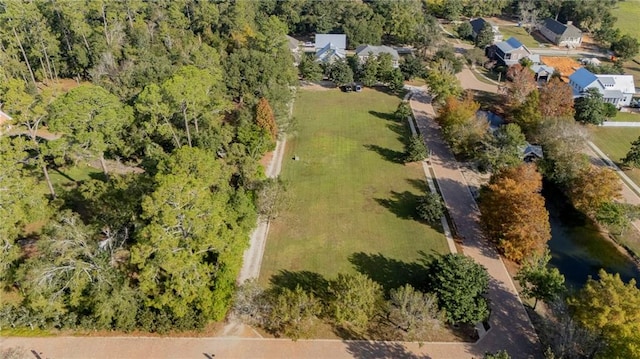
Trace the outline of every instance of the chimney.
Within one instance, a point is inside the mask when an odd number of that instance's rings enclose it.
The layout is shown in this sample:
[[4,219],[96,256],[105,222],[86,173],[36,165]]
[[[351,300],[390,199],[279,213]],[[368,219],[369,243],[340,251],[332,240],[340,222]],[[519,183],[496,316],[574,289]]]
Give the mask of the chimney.
[[567,26],[572,25],[572,21],[567,21],[566,24]]

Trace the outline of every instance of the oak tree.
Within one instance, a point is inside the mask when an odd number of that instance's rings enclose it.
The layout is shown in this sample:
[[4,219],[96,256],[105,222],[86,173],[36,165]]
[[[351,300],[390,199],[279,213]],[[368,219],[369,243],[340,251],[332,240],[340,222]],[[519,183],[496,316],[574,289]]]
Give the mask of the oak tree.
[[540,108],[540,112],[543,118],[555,118],[564,117],[572,118],[574,113],[573,104],[573,94],[570,86],[556,77],[552,77],[547,83],[540,88],[540,99],[539,104]]
[[523,265],[519,270],[515,277],[519,282],[522,288],[521,294],[526,298],[531,298],[535,299],[533,309],[535,309],[539,300],[547,302],[553,299],[559,295],[565,290],[564,283],[564,276],[559,272],[557,268],[550,268],[549,263],[551,256],[548,250],[540,255],[535,255],[526,260]]
[[621,197],[622,184],[616,173],[612,169],[598,167],[593,165],[589,165],[579,172],[578,176],[574,179],[568,189],[568,194],[574,206],[585,213],[593,216],[603,204],[611,202]]

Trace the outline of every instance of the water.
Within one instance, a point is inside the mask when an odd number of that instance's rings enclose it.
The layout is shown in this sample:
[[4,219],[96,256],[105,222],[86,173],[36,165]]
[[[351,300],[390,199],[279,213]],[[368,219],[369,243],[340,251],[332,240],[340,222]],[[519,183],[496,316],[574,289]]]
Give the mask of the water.
[[567,286],[576,289],[582,287],[589,276],[598,279],[598,271],[602,268],[611,273],[619,273],[622,279],[626,282],[633,278],[640,283],[640,270],[627,256],[623,254],[610,242],[602,236],[592,222],[582,214],[574,209],[567,203],[566,198],[559,190],[546,182],[542,193],[546,200],[546,206],[550,216],[552,238],[548,243],[552,256],[550,264],[558,269],[565,277]]

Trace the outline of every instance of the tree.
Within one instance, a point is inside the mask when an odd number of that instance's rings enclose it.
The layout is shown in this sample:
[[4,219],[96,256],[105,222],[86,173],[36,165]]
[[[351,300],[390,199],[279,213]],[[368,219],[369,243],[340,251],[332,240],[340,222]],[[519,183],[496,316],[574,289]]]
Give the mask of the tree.
[[462,89],[459,81],[454,74],[451,64],[444,60],[440,60],[434,64],[434,65],[427,75],[426,80],[430,92],[437,102],[441,103],[445,101],[445,99],[452,96],[457,97],[462,94]]
[[131,249],[131,264],[135,266],[140,290],[145,298],[145,305],[176,318],[182,318],[194,312],[199,313],[199,317],[207,319],[218,319],[224,316],[228,308],[248,234],[255,222],[255,208],[249,195],[241,190],[232,190],[231,183],[232,169],[217,160],[214,154],[198,148],[183,147],[174,151],[172,155],[158,165],[158,173],[154,176],[155,190],[142,199],[142,215],[145,225],[138,231],[135,245]]
[[605,110],[603,96],[596,88],[589,88],[582,96],[576,99],[574,104],[575,112],[574,119],[585,124],[591,124],[598,125],[602,124]]
[[429,192],[424,196],[420,197],[418,201],[417,211],[420,218],[430,223],[436,223],[443,217],[444,213],[444,205],[442,199],[440,195],[436,193]]
[[606,119],[610,119],[615,117],[617,115],[618,111],[618,110],[614,104],[608,103],[604,103],[604,107],[603,114]]
[[108,173],[104,155],[108,150],[117,153],[125,148],[124,134],[133,121],[133,111],[129,106],[123,105],[117,97],[101,87],[85,84],[74,88],[51,103],[47,123],[51,131],[65,134],[62,138],[73,152],[80,157],[98,157],[104,173]]
[[429,286],[438,299],[439,306],[445,311],[447,320],[452,323],[459,322],[473,324],[487,319],[489,315],[489,307],[485,295],[488,289],[489,277],[486,269],[469,257],[459,254],[448,254],[437,258],[428,265],[429,276],[428,280]]
[[377,77],[380,82],[389,83],[393,78],[395,70],[393,66],[393,59],[390,53],[381,53],[377,58]]
[[627,33],[611,43],[611,50],[615,52],[620,59],[620,61],[626,61],[631,59],[637,55],[640,51],[640,44],[637,39]]
[[438,116],[436,120],[442,127],[444,137],[447,141],[455,154],[464,156],[473,157],[477,152],[488,135],[488,129],[489,125],[485,118],[480,118],[476,115],[480,105],[474,101],[472,96],[469,94],[461,101],[454,97],[448,97],[443,105],[439,110]]
[[400,69],[403,75],[405,80],[411,80],[416,77],[425,77],[425,68],[423,63],[421,59],[413,55],[410,55],[405,57],[400,63]]
[[259,101],[256,107],[256,124],[267,132],[274,142],[277,138],[278,132],[277,125],[275,121],[275,117],[270,105],[266,98],[262,97]]
[[547,302],[555,298],[565,291],[564,282],[564,276],[559,272],[557,268],[549,268],[549,263],[551,256],[547,249],[542,255],[536,255],[525,261],[524,265],[519,270],[515,278],[520,284],[522,288],[521,294],[526,298],[534,298],[535,300],[533,309],[535,310],[538,300]]
[[375,45],[380,45],[382,36],[384,20],[379,14],[375,14],[370,7],[359,3],[347,3],[347,8],[343,18],[344,22],[342,26],[348,40],[350,48],[355,48],[360,45],[366,44]]
[[363,331],[368,327],[369,323],[380,310],[383,302],[383,296],[382,287],[364,274],[358,273],[351,275],[340,274],[336,278],[329,283],[329,292],[331,300],[329,307],[329,311],[333,319],[340,324],[354,329],[358,331]]
[[534,137],[544,147],[544,159],[538,162],[539,167],[546,177],[562,187],[567,188],[571,183],[585,167],[589,165],[589,161],[582,151],[586,146],[586,142],[588,138],[588,134],[585,129],[574,121],[558,120],[548,120],[543,123],[538,132]]
[[485,55],[485,53],[482,49],[476,48],[470,48],[472,49],[467,49],[465,53],[464,52],[464,56],[467,60],[468,64],[473,65],[484,65],[484,63],[488,61],[488,59]]
[[404,88],[404,76],[401,71],[400,69],[396,68],[390,73],[389,77],[390,76],[387,80],[387,86],[389,90],[393,93],[400,93]]
[[558,78],[552,77],[553,78],[539,89],[540,99],[539,103],[540,107],[540,112],[543,119],[550,118],[573,118],[574,112],[573,106],[574,106],[572,89],[569,85]]
[[534,90],[529,93],[524,101],[518,106],[512,109],[511,115],[514,122],[519,125],[522,130],[526,133],[534,133],[541,124],[543,119],[540,112],[540,100],[538,91]]
[[635,141],[631,142],[631,148],[622,160],[622,163],[626,166],[630,166],[638,168],[640,167],[640,136]]
[[593,216],[603,204],[611,202],[615,199],[620,198],[622,187],[620,180],[613,170],[590,165],[584,168],[573,181],[568,190],[568,194],[574,206],[585,213]]
[[583,289],[569,299],[569,303],[574,312],[574,318],[588,329],[592,330],[602,336],[607,344],[599,354],[603,357],[615,357],[628,358],[640,356],[640,291],[637,287],[635,280],[631,279],[628,283],[624,283],[618,274],[610,274],[600,269],[598,281],[590,277]]
[[370,52],[365,62],[362,66],[362,73],[361,80],[365,86],[372,86],[377,83],[379,78],[378,63],[377,57]]
[[607,202],[600,206],[595,214],[595,218],[598,223],[605,224],[610,232],[621,235],[630,227],[631,221],[640,217],[640,209],[638,206],[624,203],[614,202]]
[[353,71],[345,61],[341,60],[335,62],[329,66],[329,79],[335,83],[339,86],[353,82]]
[[406,153],[406,162],[414,162],[421,161],[425,160],[428,156],[428,150],[421,135],[413,135],[410,140],[407,146]]
[[[471,23],[467,21],[464,21],[460,23],[460,24],[456,29],[457,35],[458,33],[459,38],[464,39],[468,39],[469,37],[470,39],[473,34],[473,29]],[[492,35],[492,39],[493,41],[493,37]]]
[[537,86],[533,72],[529,69],[519,64],[515,64],[508,69],[506,77],[509,81],[506,87],[506,101],[509,108],[516,108],[522,104],[527,98],[527,97],[531,92],[536,90]]
[[293,290],[285,288],[273,296],[272,309],[268,321],[268,328],[277,335],[283,335],[295,340],[302,338],[307,337],[314,320],[321,313],[322,307],[320,301],[311,293],[305,292],[299,285]]
[[409,102],[405,101],[402,101],[398,106],[395,112],[394,111],[394,116],[396,120],[401,122],[406,121],[408,117],[413,115]]
[[517,167],[508,168],[493,175],[488,185],[482,188],[480,198],[481,223],[488,237],[496,243],[498,248],[508,259],[518,262],[536,253],[540,253],[551,238],[549,219],[548,213],[544,205],[544,199],[539,193],[542,186],[542,178],[533,164],[523,164]]
[[322,80],[323,74],[322,68],[318,62],[314,61],[314,58],[306,54],[302,54],[300,62],[298,66],[299,73],[302,79],[306,81],[315,82]]
[[437,304],[438,300],[434,294],[426,294],[416,290],[408,284],[396,289],[392,289],[389,294],[388,310],[387,317],[390,322],[395,328],[396,335],[402,340],[410,341],[421,340],[428,336],[430,332],[439,327],[445,319],[445,312],[439,309]]
[[480,48],[483,49],[488,46],[492,44],[494,39],[494,35],[492,27],[489,23],[485,23],[483,27],[477,35],[475,41],[475,45]]
[[496,171],[499,171],[505,168],[519,166],[522,162],[522,150],[526,143],[525,136],[518,125],[514,123],[510,123],[500,127],[487,142],[484,150],[481,156],[481,161],[486,167]]
[[511,359],[511,357],[508,353],[507,351],[503,350],[492,353],[485,353],[483,359]]

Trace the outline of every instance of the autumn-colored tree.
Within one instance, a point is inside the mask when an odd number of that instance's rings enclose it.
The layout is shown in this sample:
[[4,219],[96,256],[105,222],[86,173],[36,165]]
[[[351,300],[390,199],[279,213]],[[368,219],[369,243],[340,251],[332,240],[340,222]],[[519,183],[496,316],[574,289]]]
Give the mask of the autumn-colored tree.
[[472,155],[485,138],[487,134],[488,124],[486,120],[477,118],[476,114],[480,106],[479,103],[475,102],[469,93],[462,101],[454,97],[448,97],[439,112],[439,115],[436,120],[440,123],[445,138],[449,143],[454,153],[461,155]]
[[572,90],[570,86],[556,77],[553,77],[548,83],[541,87],[540,91],[540,100],[539,104],[540,108],[540,112],[543,118],[573,118],[574,114],[573,103],[574,105]]
[[276,139],[278,131],[273,111],[267,99],[262,97],[259,101],[256,107],[256,122],[259,126],[267,131],[271,137],[272,141]]
[[474,101],[472,95],[467,95],[462,101],[453,96],[446,98],[444,104],[440,109],[436,121],[444,128],[460,124],[463,124],[471,118],[475,116],[480,107],[480,104]]
[[542,117],[540,111],[540,99],[538,91],[531,91],[526,97],[526,99],[518,106],[513,109],[511,114],[512,120],[520,126],[525,133],[532,133],[538,129],[542,122]]
[[602,205],[620,197],[621,185],[619,178],[611,169],[598,167],[591,165],[583,169],[572,182],[568,189],[568,193],[571,200],[576,208],[590,215],[595,214]]
[[597,357],[608,358],[640,358],[640,290],[636,287],[636,283],[633,278],[626,285],[622,280],[619,274],[610,274],[601,269],[598,275],[601,279],[595,280],[590,277],[584,288],[568,301],[574,312],[574,318],[588,329],[600,334],[607,343]]
[[522,104],[525,100],[528,94],[536,89],[536,81],[533,72],[529,69],[519,64],[515,64],[508,69],[506,77],[509,81],[506,88],[506,99],[507,104],[510,108],[514,108]]
[[499,250],[508,258],[520,263],[524,258],[543,251],[546,243],[551,237],[548,213],[544,205],[544,199],[539,192],[542,186],[542,177],[537,171],[533,164],[523,164],[517,167],[508,168],[492,176],[489,184],[481,190],[480,208],[482,225],[488,237],[496,243]]

